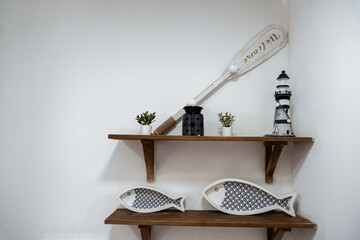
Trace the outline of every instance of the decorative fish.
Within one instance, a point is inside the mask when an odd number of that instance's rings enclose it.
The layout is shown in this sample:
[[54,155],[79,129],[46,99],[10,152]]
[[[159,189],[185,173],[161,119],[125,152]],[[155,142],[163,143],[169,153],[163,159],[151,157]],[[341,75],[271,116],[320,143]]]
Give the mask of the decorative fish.
[[138,186],[129,189],[125,191],[118,196],[122,205],[131,210],[135,212],[147,213],[151,212],[155,212],[159,211],[173,207],[183,212],[185,211],[184,204],[185,196],[177,197],[173,197],[157,189],[147,186]]
[[272,193],[253,183],[239,179],[228,178],[216,181],[204,189],[203,194],[207,201],[220,211],[230,214],[239,215],[252,215],[278,209],[294,217],[295,217],[295,212],[293,206],[297,193],[292,193],[279,197]]

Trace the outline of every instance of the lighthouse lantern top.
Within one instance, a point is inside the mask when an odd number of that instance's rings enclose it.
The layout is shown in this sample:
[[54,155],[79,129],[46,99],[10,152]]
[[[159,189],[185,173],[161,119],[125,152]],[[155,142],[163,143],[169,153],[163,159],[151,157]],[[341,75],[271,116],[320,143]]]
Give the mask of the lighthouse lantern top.
[[290,79],[287,74],[286,74],[284,70],[283,70],[281,74],[278,76],[277,80],[286,79]]
[[281,74],[278,76],[277,80],[280,81],[280,85],[287,85],[287,81],[290,79],[287,74],[286,74],[284,70],[283,70]]

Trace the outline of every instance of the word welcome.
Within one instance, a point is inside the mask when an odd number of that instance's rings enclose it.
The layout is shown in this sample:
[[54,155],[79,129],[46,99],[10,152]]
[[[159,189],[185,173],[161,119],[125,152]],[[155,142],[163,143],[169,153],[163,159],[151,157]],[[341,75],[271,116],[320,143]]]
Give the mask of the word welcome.
[[251,58],[259,53],[259,52],[266,51],[267,47],[267,46],[271,46],[273,42],[277,41],[280,37],[280,35],[276,35],[274,32],[268,39],[262,42],[258,48],[257,48],[244,58],[243,63],[247,63]]

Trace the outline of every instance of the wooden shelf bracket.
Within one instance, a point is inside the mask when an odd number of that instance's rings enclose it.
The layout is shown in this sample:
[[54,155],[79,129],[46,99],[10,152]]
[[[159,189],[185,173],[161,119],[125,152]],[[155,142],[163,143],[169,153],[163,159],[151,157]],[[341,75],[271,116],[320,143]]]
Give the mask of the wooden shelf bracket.
[[146,174],[147,182],[152,183],[154,180],[154,140],[150,140],[142,139],[141,142],[143,147],[144,157],[146,169]]
[[142,240],[151,240],[151,226],[149,225],[139,225],[138,228],[139,228],[141,232],[141,236]]
[[285,233],[286,232],[288,231],[289,233],[291,230],[291,228],[280,228],[274,229],[276,228],[267,228],[267,240],[281,240]]
[[284,146],[287,145],[287,142],[264,142],[265,150],[265,182],[268,183],[273,183],[273,175],[279,159]]

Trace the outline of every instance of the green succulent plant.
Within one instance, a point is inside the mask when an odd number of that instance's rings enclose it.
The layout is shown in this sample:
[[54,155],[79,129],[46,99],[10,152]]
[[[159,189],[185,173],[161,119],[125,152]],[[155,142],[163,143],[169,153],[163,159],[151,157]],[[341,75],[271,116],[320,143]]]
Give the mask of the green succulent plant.
[[224,113],[222,112],[218,114],[219,120],[223,126],[224,127],[230,127],[234,124],[235,120],[235,116],[234,116],[230,113],[228,112]]
[[149,125],[155,121],[155,116],[156,118],[155,112],[151,113],[150,113],[147,111],[141,114],[142,115],[137,115],[135,119],[136,119],[139,124],[144,125]]

